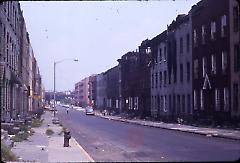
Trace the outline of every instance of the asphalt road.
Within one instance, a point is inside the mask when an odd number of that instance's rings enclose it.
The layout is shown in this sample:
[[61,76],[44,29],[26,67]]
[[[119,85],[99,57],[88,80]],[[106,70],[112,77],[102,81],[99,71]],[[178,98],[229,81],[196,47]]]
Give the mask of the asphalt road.
[[240,159],[240,141],[230,140],[222,138],[208,137],[200,135],[175,131],[144,126],[109,120],[95,116],[85,115],[85,113],[74,109],[69,111],[69,114],[66,114],[66,109],[59,106],[57,115],[64,127],[70,129],[72,135],[78,142],[95,161],[172,161],[234,161]]

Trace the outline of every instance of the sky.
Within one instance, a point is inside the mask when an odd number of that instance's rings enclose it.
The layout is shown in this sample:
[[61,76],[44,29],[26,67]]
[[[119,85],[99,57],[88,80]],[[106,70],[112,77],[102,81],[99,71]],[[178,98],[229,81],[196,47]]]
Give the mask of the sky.
[[[93,2],[69,1],[19,1],[22,9],[26,24],[30,37],[30,41],[34,51],[42,77],[45,90],[53,90],[53,63],[64,59],[66,61],[56,64],[56,91],[74,90],[74,84],[80,81],[80,80],[93,74],[98,74],[118,65],[117,59],[129,51],[135,51],[144,39],[151,39],[166,30],[167,26],[176,18],[178,14],[187,14],[193,5],[200,1],[198,0],[162,0],[158,1],[107,1],[103,2],[97,1]],[[73,62],[74,58],[78,58],[79,62]]]

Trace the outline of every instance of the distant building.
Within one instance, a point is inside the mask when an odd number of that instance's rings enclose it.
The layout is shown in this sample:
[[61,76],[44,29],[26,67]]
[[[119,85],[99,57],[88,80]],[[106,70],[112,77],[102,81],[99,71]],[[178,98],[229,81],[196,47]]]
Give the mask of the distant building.
[[117,66],[114,67],[108,70],[104,73],[106,80],[106,110],[107,108],[110,112],[114,111],[118,113],[119,113],[119,107],[120,109],[119,102],[120,104],[119,99],[119,67]]
[[88,106],[90,101],[89,100],[89,77],[87,77],[83,79],[79,82],[75,84],[75,101],[76,105],[81,106],[83,107]]
[[97,74],[96,79],[96,108],[100,110],[104,110],[106,107],[106,98],[107,100],[106,91],[107,87],[106,76],[104,74],[106,73],[102,72],[104,73]]
[[90,76],[89,77],[89,105],[93,106],[95,109],[96,97],[96,75],[95,74]]

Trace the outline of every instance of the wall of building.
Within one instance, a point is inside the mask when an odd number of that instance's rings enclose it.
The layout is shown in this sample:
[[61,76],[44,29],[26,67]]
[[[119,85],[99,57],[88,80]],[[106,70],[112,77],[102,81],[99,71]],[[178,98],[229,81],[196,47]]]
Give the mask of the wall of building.
[[[239,103],[240,95],[240,45],[239,40],[240,22],[240,18],[239,13],[240,15],[239,2],[238,4],[236,0],[229,0],[229,12],[230,18],[229,16],[230,30],[230,53],[231,73],[231,105],[232,107],[231,112],[231,116],[235,118],[235,119],[239,118],[240,114],[240,101]],[[238,17],[237,15],[238,13]]]

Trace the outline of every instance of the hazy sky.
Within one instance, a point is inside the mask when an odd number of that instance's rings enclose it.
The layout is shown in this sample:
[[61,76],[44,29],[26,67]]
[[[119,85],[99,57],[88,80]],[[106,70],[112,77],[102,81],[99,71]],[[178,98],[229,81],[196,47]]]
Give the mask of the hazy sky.
[[46,90],[53,90],[53,62],[68,58],[78,58],[79,62],[67,61],[57,64],[56,73],[56,91],[74,90],[74,84],[84,78],[92,74],[97,74],[103,72],[116,65],[119,58],[129,51],[136,50],[143,40],[152,38],[164,31],[169,24],[175,19],[178,14],[187,14],[192,5],[196,4],[199,0],[179,0],[175,1],[169,0],[161,0],[148,2],[131,1],[115,2],[111,1],[101,2],[88,2],[72,1],[50,2],[44,1],[40,2],[32,1],[21,1],[20,4],[23,11],[27,29],[30,35],[31,42],[40,70]]

